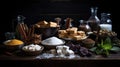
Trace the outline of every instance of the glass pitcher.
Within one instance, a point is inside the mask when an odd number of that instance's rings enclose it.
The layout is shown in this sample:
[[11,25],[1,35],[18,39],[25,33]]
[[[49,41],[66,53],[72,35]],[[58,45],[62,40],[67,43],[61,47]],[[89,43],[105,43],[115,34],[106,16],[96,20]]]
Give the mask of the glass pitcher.
[[100,20],[97,15],[98,7],[91,7],[91,15],[88,20],[89,21],[87,21],[91,29],[91,31],[98,31],[100,29],[99,24],[100,24]]

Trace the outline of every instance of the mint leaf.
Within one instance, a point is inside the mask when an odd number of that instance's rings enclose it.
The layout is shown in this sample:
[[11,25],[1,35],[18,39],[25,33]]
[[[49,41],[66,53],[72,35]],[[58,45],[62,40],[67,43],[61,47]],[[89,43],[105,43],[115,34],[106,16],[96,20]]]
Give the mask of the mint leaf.
[[105,44],[101,47],[105,50],[110,50],[112,47],[113,46],[109,44]]
[[98,47],[95,47],[88,49],[93,52],[95,52],[97,48]]
[[115,46],[113,47],[109,50],[117,52],[120,51],[120,47],[117,47]]
[[104,44],[110,44],[111,46],[112,43],[110,37],[107,37],[103,43]]
[[112,46],[111,40],[108,36],[105,41],[103,43],[102,48],[105,50],[109,50],[113,47]]

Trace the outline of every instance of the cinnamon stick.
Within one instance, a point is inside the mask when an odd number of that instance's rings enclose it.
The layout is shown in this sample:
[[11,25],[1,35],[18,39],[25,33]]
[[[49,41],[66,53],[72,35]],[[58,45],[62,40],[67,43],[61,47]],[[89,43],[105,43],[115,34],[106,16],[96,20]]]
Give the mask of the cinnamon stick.
[[24,29],[23,30],[24,25],[23,27],[21,23],[19,24],[20,30],[24,40],[27,40],[27,36]]

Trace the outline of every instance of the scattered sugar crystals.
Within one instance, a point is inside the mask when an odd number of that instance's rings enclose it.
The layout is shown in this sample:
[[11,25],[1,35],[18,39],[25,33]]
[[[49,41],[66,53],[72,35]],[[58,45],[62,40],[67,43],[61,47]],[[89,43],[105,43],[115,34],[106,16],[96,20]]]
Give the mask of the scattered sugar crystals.
[[36,57],[36,59],[45,59],[56,58],[60,58],[69,59],[80,58],[80,56],[78,55],[68,55],[70,56],[62,55],[57,55],[49,53],[44,53]]
[[48,38],[42,41],[42,44],[49,45],[59,45],[64,44],[63,40],[60,39],[56,37],[52,37]]
[[[64,45],[63,46],[56,46],[56,50],[54,50],[54,52],[44,53],[36,57],[38,59],[49,59],[49,58],[67,58],[67,59],[79,58],[81,56],[75,55],[73,51],[69,49],[69,47]],[[56,53],[55,53],[56,52]]]

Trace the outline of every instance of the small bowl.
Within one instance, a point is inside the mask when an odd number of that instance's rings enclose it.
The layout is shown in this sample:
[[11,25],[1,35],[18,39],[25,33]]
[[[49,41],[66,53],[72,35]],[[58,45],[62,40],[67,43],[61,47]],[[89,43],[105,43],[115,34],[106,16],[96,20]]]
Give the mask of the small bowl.
[[44,49],[43,45],[42,47],[41,45],[41,50],[37,51],[26,51],[22,49],[21,49],[23,53],[24,54],[30,56],[35,56],[40,54],[40,52],[41,54]]
[[4,46],[7,51],[15,51],[21,49],[24,45],[24,43],[22,44],[10,45],[5,44],[9,41],[8,40],[4,42],[3,41]]
[[94,47],[95,43],[95,41],[89,38],[86,39],[82,41],[84,47],[89,48],[90,48]]
[[21,47],[24,45],[22,44],[23,45],[19,45],[13,46],[5,45],[5,49],[8,51],[15,51],[21,49]]

